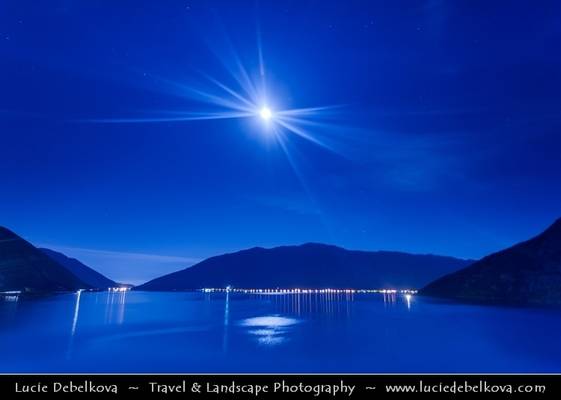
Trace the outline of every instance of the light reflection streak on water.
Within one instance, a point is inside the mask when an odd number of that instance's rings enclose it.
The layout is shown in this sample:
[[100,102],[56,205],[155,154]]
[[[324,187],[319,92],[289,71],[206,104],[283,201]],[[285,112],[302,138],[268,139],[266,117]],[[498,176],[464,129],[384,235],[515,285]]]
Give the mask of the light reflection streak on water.
[[404,295],[407,306],[408,311],[409,310],[411,309],[411,305],[412,295],[410,294],[406,294]]
[[80,302],[82,290],[78,290],[76,294],[76,299],[75,303],[73,319],[71,332],[71,336],[74,336],[76,332],[77,325],[79,314]]
[[118,305],[118,318],[117,322],[119,325],[123,324],[125,315],[125,311],[126,297],[127,292],[125,291],[123,292],[119,292],[118,295],[118,300],[119,298]]
[[262,299],[267,299],[274,303],[281,313],[300,316],[305,315],[322,315],[330,317],[337,315],[345,315],[349,316],[351,308],[350,305],[354,300],[355,296],[351,293],[324,293],[320,294],[314,293],[288,293],[284,294],[252,294],[251,296]]
[[223,351],[226,352],[228,347],[228,342],[229,310],[230,306],[229,301],[230,293],[226,291],[224,310],[223,331]]
[[5,295],[0,297],[3,301],[7,302],[11,302],[16,303],[19,301],[19,295]]
[[74,343],[74,338],[76,334],[77,325],[79,317],[80,302],[82,290],[78,290],[75,295],[76,296],[72,321],[71,332],[69,340],[68,345],[66,356],[67,360],[72,358],[73,345]]
[[15,319],[16,314],[18,307],[19,298],[19,294],[4,294],[0,296],[0,328],[3,325],[7,326],[10,323]]
[[249,334],[257,337],[257,341],[259,344],[271,346],[280,344],[288,340],[287,335],[292,327],[300,322],[296,319],[274,315],[270,315],[266,316],[249,318],[242,321],[241,325],[249,329],[248,332]]
[[[409,293],[401,295],[395,292],[372,294],[360,294],[356,295],[352,292],[341,291],[320,293],[306,292],[278,293],[239,293],[240,296],[247,296],[271,303],[278,314],[264,317],[257,317],[244,320],[241,325],[248,328],[247,333],[255,337],[258,343],[266,345],[279,345],[288,339],[292,325],[303,320],[290,318],[289,316],[333,319],[344,318],[351,318],[353,311],[352,303],[356,300],[357,296],[381,296],[384,307],[394,309],[403,305],[411,311],[413,295]],[[230,291],[224,291],[223,332],[223,350],[227,352],[231,307],[231,296],[237,294]],[[205,292],[205,301],[212,301],[213,297],[212,292]],[[399,295],[401,299],[397,300]]]
[[390,307],[394,307],[396,304],[397,297],[396,293],[383,293],[383,299],[385,308]]
[[[262,299],[267,299],[276,305],[280,313],[299,316],[306,315],[322,316],[328,318],[341,316],[350,317],[352,310],[352,304],[355,300],[357,295],[353,293],[338,292],[312,293],[301,292],[299,293],[260,293],[250,294],[250,296]],[[395,292],[390,293],[368,294],[365,296],[382,296],[384,307],[393,309],[405,304],[407,310],[411,310],[413,301],[413,294],[407,293],[401,295]]]
[[124,322],[125,312],[126,297],[127,291],[106,291],[106,297],[105,320],[105,324],[110,324],[115,323],[120,325]]

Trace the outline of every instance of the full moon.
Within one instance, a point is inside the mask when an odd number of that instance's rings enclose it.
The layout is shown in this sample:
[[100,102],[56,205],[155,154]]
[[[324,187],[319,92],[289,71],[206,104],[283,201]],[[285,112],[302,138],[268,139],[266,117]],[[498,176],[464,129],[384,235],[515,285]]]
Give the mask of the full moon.
[[259,112],[260,117],[264,120],[267,121],[271,119],[273,115],[271,110],[267,107],[265,106],[261,108],[261,109]]

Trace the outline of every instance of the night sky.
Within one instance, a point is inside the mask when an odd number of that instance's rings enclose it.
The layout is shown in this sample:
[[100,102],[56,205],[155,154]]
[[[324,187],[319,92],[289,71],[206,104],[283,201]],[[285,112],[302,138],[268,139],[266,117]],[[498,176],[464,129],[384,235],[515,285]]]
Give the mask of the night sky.
[[[386,249],[477,258],[538,233],[561,214],[561,1],[283,1],[48,1],[3,0],[0,7],[0,223],[31,241],[77,257],[112,278],[137,283],[188,265],[201,258],[249,247],[320,242],[367,250]],[[243,87],[248,81],[267,92],[256,104],[255,114],[239,116],[227,105],[241,102],[232,93],[248,98]],[[274,113],[312,107],[298,118],[297,134],[282,126]],[[266,103],[274,114],[270,121],[261,120],[257,112]],[[230,93],[212,82],[228,86]]]

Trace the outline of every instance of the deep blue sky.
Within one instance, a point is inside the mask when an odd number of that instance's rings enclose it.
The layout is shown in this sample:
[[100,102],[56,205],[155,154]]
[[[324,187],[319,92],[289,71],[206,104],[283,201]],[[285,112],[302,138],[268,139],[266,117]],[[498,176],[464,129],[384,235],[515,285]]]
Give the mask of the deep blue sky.
[[[139,282],[214,254],[255,246],[270,246],[316,241],[360,249],[389,249],[477,258],[539,232],[561,214],[561,3],[554,1],[286,1],[57,1],[41,2],[17,0],[0,2],[0,222],[38,245],[46,245],[82,259],[113,278]],[[235,87],[234,80],[218,60],[232,66],[234,49],[253,78],[259,68],[258,35],[262,46],[270,101],[280,108],[345,105],[328,117],[329,130],[309,128],[310,134],[328,140],[335,153],[289,134],[288,157],[257,119],[121,124],[91,123],[93,119],[153,116],[167,110],[196,112],[207,109],[163,82],[172,81],[189,88],[202,84],[201,72]]]

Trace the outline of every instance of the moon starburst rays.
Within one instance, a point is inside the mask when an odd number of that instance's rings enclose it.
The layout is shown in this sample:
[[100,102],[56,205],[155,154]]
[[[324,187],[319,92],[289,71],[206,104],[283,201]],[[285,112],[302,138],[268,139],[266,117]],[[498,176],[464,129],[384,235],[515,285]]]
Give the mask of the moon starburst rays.
[[[287,109],[277,108],[279,103],[269,96],[266,84],[263,56],[259,48],[259,70],[256,79],[252,77],[233,48],[230,46],[229,57],[218,57],[229,77],[229,84],[204,72],[197,73],[202,78],[195,86],[163,78],[154,77],[154,81],[160,90],[186,100],[185,110],[153,110],[137,116],[111,118],[89,119],[85,122],[100,123],[133,124],[148,123],[184,122],[192,121],[257,118],[263,124],[262,131],[268,136],[275,137],[279,143],[281,133],[293,134],[325,149],[338,154],[334,147],[321,137],[330,129],[337,129],[330,121],[340,106],[334,105]],[[285,135],[284,139],[288,140],[291,135]]]

